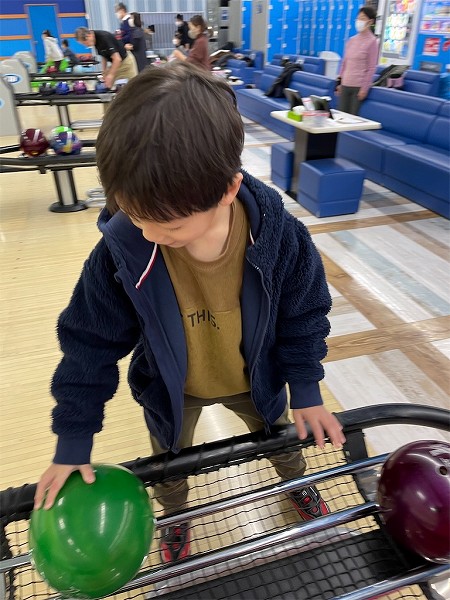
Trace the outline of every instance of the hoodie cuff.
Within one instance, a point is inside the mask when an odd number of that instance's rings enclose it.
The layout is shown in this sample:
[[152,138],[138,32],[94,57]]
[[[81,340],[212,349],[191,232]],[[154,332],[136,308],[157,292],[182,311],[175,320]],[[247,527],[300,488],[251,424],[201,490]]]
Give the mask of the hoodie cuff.
[[55,455],[53,461],[55,464],[76,465],[90,464],[90,457],[93,445],[93,437],[90,436],[86,438],[69,438],[59,437],[57,443]]
[[305,383],[289,384],[290,394],[290,407],[293,409],[305,408],[323,405],[319,384],[318,382],[303,382]]

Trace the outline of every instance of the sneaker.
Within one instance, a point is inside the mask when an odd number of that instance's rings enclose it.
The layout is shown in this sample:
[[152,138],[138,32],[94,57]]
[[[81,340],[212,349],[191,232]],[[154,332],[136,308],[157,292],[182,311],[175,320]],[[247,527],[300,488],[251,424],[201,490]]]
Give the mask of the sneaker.
[[167,527],[163,530],[160,543],[160,548],[162,560],[163,563],[169,563],[181,560],[187,557],[190,553],[190,522],[182,522],[182,523],[172,526]]
[[309,486],[295,491],[289,494],[289,498],[297,511],[304,521],[308,521],[330,513],[329,507],[323,499],[315,486]]

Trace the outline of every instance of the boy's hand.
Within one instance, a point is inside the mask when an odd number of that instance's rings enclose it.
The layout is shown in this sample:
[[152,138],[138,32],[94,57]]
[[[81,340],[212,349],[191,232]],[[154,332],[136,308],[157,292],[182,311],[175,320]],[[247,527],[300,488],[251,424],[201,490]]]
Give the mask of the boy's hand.
[[342,431],[342,427],[337,418],[328,411],[323,405],[306,408],[293,410],[293,415],[298,435],[301,440],[307,438],[307,432],[305,422],[308,423],[314,436],[316,444],[322,449],[324,448],[324,440],[326,433],[335,447],[340,447],[345,441],[345,437]]
[[45,472],[42,476],[37,486],[34,502],[34,509],[40,509],[46,493],[47,492],[43,509],[49,509],[53,504],[58,493],[71,473],[77,470],[79,470],[85,483],[89,484],[95,482],[95,476],[92,468],[90,464],[80,465],[68,465],[52,464]]

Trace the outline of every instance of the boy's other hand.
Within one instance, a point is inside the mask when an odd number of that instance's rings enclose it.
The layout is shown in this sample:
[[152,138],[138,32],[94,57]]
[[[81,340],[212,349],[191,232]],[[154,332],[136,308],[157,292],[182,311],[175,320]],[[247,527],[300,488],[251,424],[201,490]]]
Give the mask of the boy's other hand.
[[300,409],[294,409],[293,414],[295,425],[300,439],[304,439],[307,437],[306,422],[308,423],[314,436],[316,444],[322,449],[324,448],[326,434],[334,446],[339,448],[345,441],[345,437],[342,431],[342,427],[337,418],[333,415],[321,405]]
[[[34,510],[41,508],[44,497],[45,501],[43,508],[47,510],[52,507],[58,493],[71,473],[77,470],[79,470],[85,483],[89,484],[95,482],[95,476],[92,468],[90,464],[80,465],[70,465],[52,464],[43,474],[37,486],[34,502]],[[47,491],[47,497],[45,495]]]

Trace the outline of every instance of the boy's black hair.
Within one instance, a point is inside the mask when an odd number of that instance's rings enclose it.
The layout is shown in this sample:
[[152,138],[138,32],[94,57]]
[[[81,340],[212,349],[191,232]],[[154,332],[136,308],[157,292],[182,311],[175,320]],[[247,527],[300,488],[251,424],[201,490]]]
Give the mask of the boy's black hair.
[[123,11],[127,12],[127,7],[124,3],[120,2],[115,5],[115,10],[125,10]]
[[359,9],[358,13],[363,13],[368,19],[373,20],[375,21],[377,16],[376,10],[373,7],[369,6],[364,6]]
[[61,45],[68,47],[69,47],[69,43],[67,39],[63,39],[62,41],[61,39]]
[[183,21],[183,14],[177,14],[175,20],[178,20]]
[[52,33],[47,29],[45,30],[43,30],[42,34],[44,34],[48,37],[54,37],[50,34]]
[[233,90],[225,81],[188,63],[175,62],[163,67],[147,69],[130,81],[117,96],[106,112],[96,143],[96,157],[100,176],[107,200],[107,208],[112,215],[121,207],[129,216],[163,222],[206,211],[217,205],[240,169],[244,135],[242,119],[237,109]]

